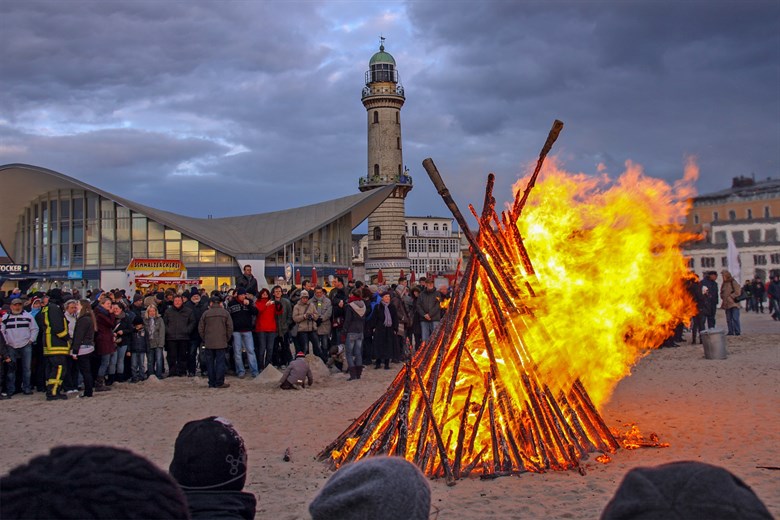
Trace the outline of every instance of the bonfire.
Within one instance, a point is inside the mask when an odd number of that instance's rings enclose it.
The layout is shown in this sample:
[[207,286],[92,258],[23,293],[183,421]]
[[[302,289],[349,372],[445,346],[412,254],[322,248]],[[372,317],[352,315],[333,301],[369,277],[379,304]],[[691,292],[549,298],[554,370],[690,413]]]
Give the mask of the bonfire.
[[[693,314],[693,304],[682,285],[688,269],[678,246],[688,238],[674,221],[685,211],[685,189],[697,174],[692,167],[676,190],[645,176],[634,165],[614,188],[598,192],[598,182],[561,174],[554,167],[545,172],[540,198],[529,205],[529,197],[563,124],[556,120],[524,189],[516,189],[515,201],[499,214],[493,194],[494,176],[489,174],[481,214],[469,206],[480,227],[473,233],[430,158],[422,164],[466,236],[472,253],[439,328],[400,371],[385,393],[318,455],[335,469],[348,462],[379,454],[403,457],[419,466],[427,476],[446,478],[448,483],[470,475],[492,478],[531,471],[574,470],[584,473],[583,461],[593,454],[603,463],[626,441],[626,447],[636,447],[639,434],[633,427],[628,437],[609,430],[598,410],[618,382],[640,358],[667,338],[675,325]],[[663,446],[654,434],[642,446]]]

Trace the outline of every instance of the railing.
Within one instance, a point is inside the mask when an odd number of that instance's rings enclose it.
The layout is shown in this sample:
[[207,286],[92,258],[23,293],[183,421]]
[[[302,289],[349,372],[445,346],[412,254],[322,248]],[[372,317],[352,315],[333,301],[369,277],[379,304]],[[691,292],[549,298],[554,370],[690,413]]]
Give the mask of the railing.
[[362,91],[362,99],[373,95],[381,95],[394,94],[405,98],[404,89],[402,85],[396,85],[395,89],[382,87],[382,88],[372,88],[368,86],[365,86]]
[[383,179],[378,175],[365,176],[359,178],[359,186],[386,185],[391,184],[395,184],[413,186],[413,180],[411,175],[405,173],[399,176],[396,180],[390,179]]

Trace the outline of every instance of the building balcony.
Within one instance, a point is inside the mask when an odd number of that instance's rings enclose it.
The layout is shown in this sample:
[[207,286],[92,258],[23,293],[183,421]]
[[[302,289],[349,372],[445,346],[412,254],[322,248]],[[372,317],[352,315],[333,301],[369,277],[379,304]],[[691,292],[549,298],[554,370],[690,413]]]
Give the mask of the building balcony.
[[365,86],[362,91],[362,95],[361,99],[363,99],[374,96],[396,96],[405,99],[404,88],[402,85],[391,86],[383,85],[374,87]]
[[385,179],[378,175],[365,176],[359,178],[359,189],[361,192],[393,184],[409,189],[413,187],[413,182],[412,178],[407,172],[395,178]]

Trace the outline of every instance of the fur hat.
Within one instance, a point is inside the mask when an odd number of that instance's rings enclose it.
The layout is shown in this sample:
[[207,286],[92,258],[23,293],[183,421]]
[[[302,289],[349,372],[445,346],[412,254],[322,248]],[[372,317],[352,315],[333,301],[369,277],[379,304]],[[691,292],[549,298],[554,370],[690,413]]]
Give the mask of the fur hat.
[[763,503],[744,482],[725,469],[702,462],[676,462],[648,468],[635,468],[626,474],[615,494],[602,513],[601,520],[639,519],[644,520],[679,520],[691,518],[706,518],[711,520],[742,519],[772,519],[771,515]]
[[431,496],[428,481],[416,466],[400,457],[373,457],[345,465],[331,477],[308,507],[313,520],[355,520],[367,518],[374,520],[388,520],[402,518],[406,520],[423,520],[429,517]]
[[228,490],[239,491],[243,489],[246,480],[247,464],[247,453],[243,440],[227,419],[213,416],[207,418],[186,423],[180,432],[175,442],[174,453],[169,469],[170,473],[184,490]]

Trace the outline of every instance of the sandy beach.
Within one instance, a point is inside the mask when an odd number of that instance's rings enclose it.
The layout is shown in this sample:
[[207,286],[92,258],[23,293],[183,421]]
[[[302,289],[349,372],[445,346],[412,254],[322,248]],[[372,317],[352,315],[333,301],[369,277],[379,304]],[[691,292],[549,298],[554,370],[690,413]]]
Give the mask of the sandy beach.
[[[597,518],[627,470],[637,466],[648,466],[676,460],[700,460],[727,468],[752,487],[774,515],[780,518],[780,471],[757,468],[780,465],[780,324],[765,314],[742,313],[743,336],[728,338],[729,357],[725,360],[705,360],[701,346],[684,343],[679,348],[655,350],[635,367],[633,375],[621,381],[602,413],[610,428],[636,422],[645,435],[654,432],[671,447],[663,449],[620,450],[606,466],[588,459],[584,477],[574,472],[531,473],[486,482],[472,477],[447,488],[443,480],[431,481],[433,506],[440,510],[438,518]],[[257,519],[308,519],[308,504],[332,473],[313,457],[385,391],[400,365],[394,371],[367,369],[362,380],[347,383],[344,373],[331,376],[315,371],[316,385],[303,391],[283,391],[263,376],[255,380],[228,377],[229,390],[209,389],[205,378],[150,380],[140,384],[114,384],[114,390],[91,399],[71,399],[66,402],[46,402],[42,394],[16,396],[0,405],[0,431],[6,448],[0,463],[1,473],[60,444],[107,444],[131,449],[167,469],[172,456],[175,436],[186,421],[220,414],[233,421],[248,446],[249,462],[248,490],[258,497]],[[292,461],[283,462],[284,449],[290,448]],[[726,324],[722,310],[717,317],[719,326]]]

